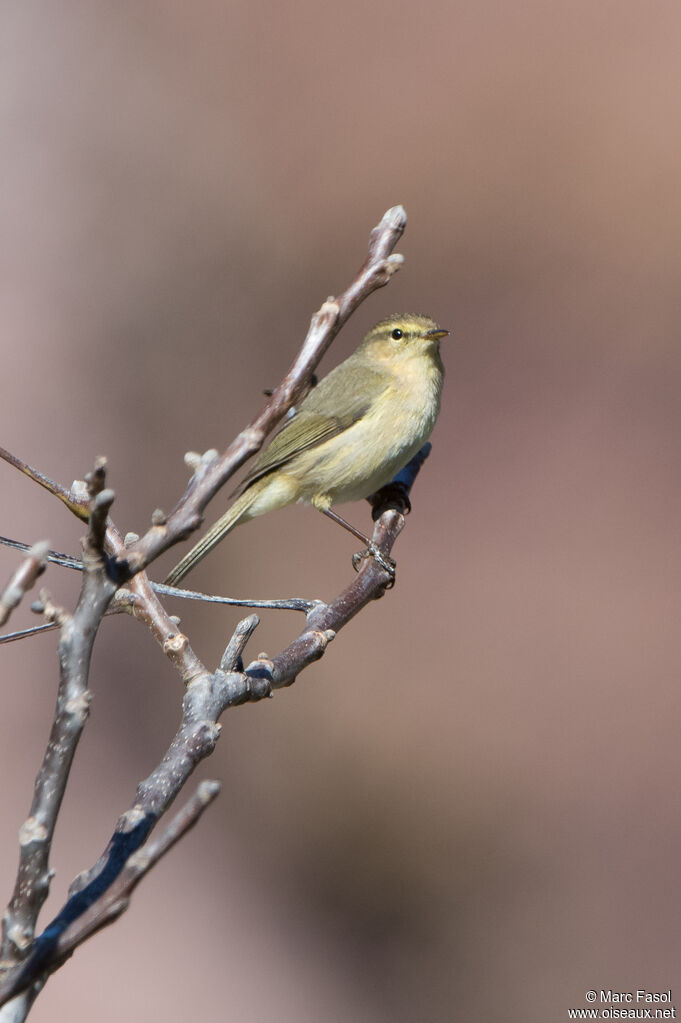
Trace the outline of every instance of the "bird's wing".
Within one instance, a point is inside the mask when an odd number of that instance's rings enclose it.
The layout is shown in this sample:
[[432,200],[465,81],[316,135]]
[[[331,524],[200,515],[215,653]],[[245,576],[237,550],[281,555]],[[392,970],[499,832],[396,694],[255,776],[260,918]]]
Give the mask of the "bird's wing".
[[348,367],[343,363],[329,374],[309,393],[293,417],[289,419],[258,457],[239,490],[245,490],[257,480],[288,463],[299,453],[310,449],[342,433],[363,417],[390,382],[385,374],[362,365],[361,370],[362,377],[360,387],[357,378],[358,366]]

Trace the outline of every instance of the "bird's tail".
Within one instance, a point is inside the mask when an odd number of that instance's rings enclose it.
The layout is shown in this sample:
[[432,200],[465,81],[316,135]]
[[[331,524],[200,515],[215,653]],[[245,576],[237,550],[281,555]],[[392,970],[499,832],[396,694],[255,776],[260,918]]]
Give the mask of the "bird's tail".
[[244,519],[257,494],[257,488],[249,487],[231,506],[226,512],[182,559],[172,570],[164,581],[167,585],[176,586],[222,539],[229,532]]

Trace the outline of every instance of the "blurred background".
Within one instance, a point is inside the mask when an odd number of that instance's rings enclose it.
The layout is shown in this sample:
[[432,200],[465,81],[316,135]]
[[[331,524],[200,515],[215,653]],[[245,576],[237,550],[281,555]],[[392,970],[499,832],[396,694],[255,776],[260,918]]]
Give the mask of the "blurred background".
[[[679,745],[679,516],[681,164],[681,10],[677,2],[386,2],[83,3],[64,0],[57,9],[27,0],[0,12],[2,444],[63,484],[82,477],[98,454],[108,455],[118,527],[143,532],[155,507],[171,508],[186,485],[185,451],[227,446],[288,368],[317,306],[347,285],[364,258],[369,232],[391,204],[405,204],[404,269],[354,315],[324,360],[322,373],[348,355],[370,324],[393,310],[424,311],[448,328],[444,406],[397,553],[398,586],[348,626],[322,660],[272,701],[228,713],[217,752],[198,774],[223,779],[224,792],[197,827],[139,888],[126,917],[88,943],[46,987],[31,1017],[38,1021],[210,1017],[244,1021],[395,1023],[496,1018],[527,1023],[564,1018],[590,988],[674,990],[681,1001]],[[77,756],[54,845],[55,877],[43,924],[59,909],[72,876],[93,863],[178,724],[180,681],[148,635],[131,620],[105,621],[93,657],[92,714]],[[353,540],[310,509],[292,508],[239,529],[191,578],[192,585],[231,595],[332,597],[352,578]],[[52,716],[58,672],[53,635],[2,648],[3,723],[0,744],[0,873],[6,902],[14,885],[18,838]],[[1,533],[77,553],[83,528],[47,494],[1,463]],[[214,666],[237,619],[235,611],[173,606],[201,658]],[[279,650],[303,625],[296,614],[268,614],[252,642],[250,653]],[[79,579],[53,567],[42,580],[57,601],[72,605]],[[368,505],[344,509],[356,525],[370,528]],[[18,557],[1,550],[0,578],[9,575]],[[157,579],[178,559],[176,550],[156,566]],[[12,627],[36,621],[23,606]]]

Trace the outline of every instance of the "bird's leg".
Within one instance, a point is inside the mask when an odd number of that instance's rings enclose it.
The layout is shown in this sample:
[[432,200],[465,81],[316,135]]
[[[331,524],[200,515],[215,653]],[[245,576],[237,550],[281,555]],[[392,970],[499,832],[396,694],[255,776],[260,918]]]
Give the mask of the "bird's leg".
[[391,577],[394,581],[396,564],[395,560],[383,555],[374,542],[336,513],[329,508],[320,508],[319,510],[328,517],[340,525],[361,541],[366,544],[366,551],[353,555],[353,564],[355,570],[359,570],[359,564],[363,558],[368,555],[374,558],[377,562]]

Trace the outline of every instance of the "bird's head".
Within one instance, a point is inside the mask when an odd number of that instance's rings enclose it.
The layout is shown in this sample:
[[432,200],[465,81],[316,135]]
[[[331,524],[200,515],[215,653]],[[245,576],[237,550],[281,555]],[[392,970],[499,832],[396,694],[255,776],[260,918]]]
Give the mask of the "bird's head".
[[449,334],[448,330],[441,328],[432,318],[419,314],[404,313],[390,315],[375,325],[366,335],[359,350],[374,360],[393,362],[421,355],[427,355],[439,362],[439,344],[441,339]]

